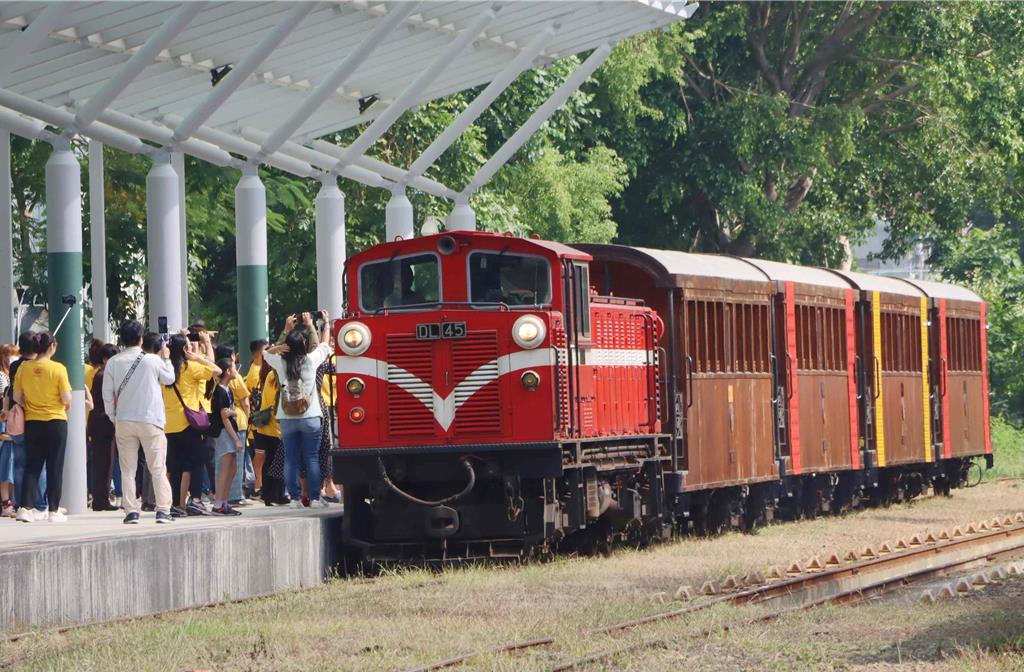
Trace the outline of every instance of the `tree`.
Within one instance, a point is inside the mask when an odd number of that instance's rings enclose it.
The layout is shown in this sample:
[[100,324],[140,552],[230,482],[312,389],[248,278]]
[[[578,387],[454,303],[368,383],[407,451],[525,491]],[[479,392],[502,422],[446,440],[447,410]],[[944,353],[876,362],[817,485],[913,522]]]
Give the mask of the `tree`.
[[959,234],[973,205],[982,201],[998,214],[1021,206],[1021,195],[1015,184],[1024,137],[1017,119],[1024,75],[1020,29],[1024,6],[1007,3],[847,3],[765,3],[713,5],[664,34],[639,36],[620,47],[600,76],[603,113],[592,133],[626,159],[631,180],[622,199],[615,203],[615,219],[625,226],[622,242],[830,264],[842,262],[845,241],[873,228],[880,217],[892,232],[886,253],[899,254],[916,238],[947,239]]

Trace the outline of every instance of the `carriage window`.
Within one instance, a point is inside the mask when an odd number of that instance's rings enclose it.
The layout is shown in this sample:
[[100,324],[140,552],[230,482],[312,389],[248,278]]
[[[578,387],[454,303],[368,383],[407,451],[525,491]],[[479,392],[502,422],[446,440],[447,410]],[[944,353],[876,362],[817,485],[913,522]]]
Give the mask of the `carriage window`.
[[541,257],[494,252],[473,252],[469,257],[470,301],[475,304],[504,304],[511,307],[522,306],[537,306],[551,303],[551,281],[550,266],[547,260]]
[[390,309],[419,306],[438,303],[441,297],[439,266],[438,258],[432,254],[422,254],[365,263],[360,269],[359,279],[360,303],[363,311],[374,311],[384,308]]

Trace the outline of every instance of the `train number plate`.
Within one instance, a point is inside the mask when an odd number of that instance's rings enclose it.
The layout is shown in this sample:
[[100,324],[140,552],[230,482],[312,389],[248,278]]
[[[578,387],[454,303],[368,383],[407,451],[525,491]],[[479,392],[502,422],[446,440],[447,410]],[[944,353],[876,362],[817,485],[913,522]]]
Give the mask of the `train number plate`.
[[441,323],[424,323],[416,325],[416,339],[421,340],[456,339],[467,337],[466,322],[443,322]]

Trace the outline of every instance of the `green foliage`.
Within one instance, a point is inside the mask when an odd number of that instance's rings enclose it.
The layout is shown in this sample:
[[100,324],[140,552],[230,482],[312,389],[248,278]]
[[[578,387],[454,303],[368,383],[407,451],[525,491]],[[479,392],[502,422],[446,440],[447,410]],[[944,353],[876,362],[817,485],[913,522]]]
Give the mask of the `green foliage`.
[[1016,427],[1000,416],[992,416],[991,433],[993,446],[994,468],[985,472],[986,478],[995,478],[1010,477],[1017,478],[1024,477],[1024,431]]
[[988,231],[973,229],[941,252],[946,277],[951,281],[970,287],[986,300],[988,307],[987,318],[989,325],[988,337],[991,402],[993,412],[1019,421],[1024,418],[1024,369],[1020,365],[1024,350],[1024,266],[1020,257],[1021,233],[1019,229],[1002,225],[998,225]]
[[1024,46],[1019,38],[1024,6],[1008,3],[793,3],[714,4],[703,6],[695,18],[657,36],[647,35],[627,42],[601,75],[597,100],[617,114],[601,116],[591,133],[622,155],[633,178],[615,209],[615,220],[629,223],[622,236],[624,242],[767,257],[833,266],[843,261],[845,242],[873,229],[877,216],[886,220],[892,233],[886,252],[895,256],[920,237],[939,242],[957,237],[975,203],[984,202],[996,215],[1021,210],[1021,195],[1014,186],[1023,134],[1018,117],[1024,86]]

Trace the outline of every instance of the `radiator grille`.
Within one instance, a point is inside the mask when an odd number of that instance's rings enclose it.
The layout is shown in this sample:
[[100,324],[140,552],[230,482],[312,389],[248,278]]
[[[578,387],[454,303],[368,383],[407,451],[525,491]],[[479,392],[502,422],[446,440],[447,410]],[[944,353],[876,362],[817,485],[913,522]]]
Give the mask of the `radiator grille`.
[[434,434],[433,403],[433,357],[431,341],[420,341],[411,336],[401,335],[388,335],[387,341],[388,383],[387,387],[388,415],[388,433],[393,436]]
[[455,393],[457,410],[453,427],[456,434],[470,434],[501,431],[501,411],[500,386],[494,382],[500,377],[497,362],[497,335],[495,331],[475,331],[469,333],[466,338],[451,341],[452,363],[451,368],[454,381],[459,381]]

